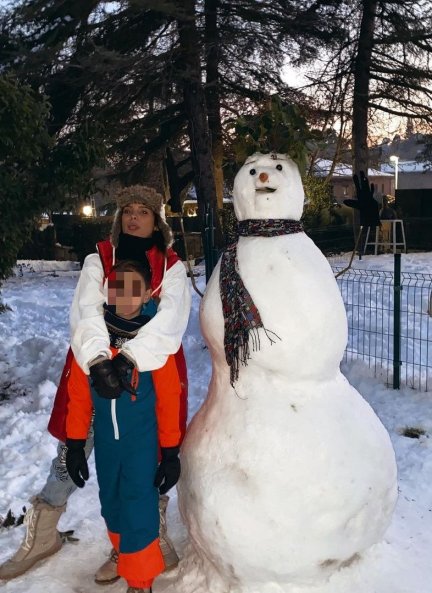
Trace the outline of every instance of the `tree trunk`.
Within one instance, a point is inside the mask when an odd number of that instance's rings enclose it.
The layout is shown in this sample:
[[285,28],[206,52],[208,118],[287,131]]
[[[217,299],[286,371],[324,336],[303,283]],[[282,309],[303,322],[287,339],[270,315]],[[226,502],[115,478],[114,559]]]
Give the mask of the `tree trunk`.
[[224,178],[222,166],[223,164],[223,151],[222,128],[220,108],[219,65],[220,50],[217,17],[217,12],[219,4],[219,0],[205,0],[205,22],[206,70],[206,99],[213,163],[213,172],[216,186],[217,204],[219,209],[223,209]]
[[[359,175],[361,170],[368,174],[369,155],[368,146],[368,118],[369,96],[370,74],[374,36],[377,0],[363,0],[362,5],[363,10],[358,43],[357,53],[354,65],[354,85],[353,108],[352,139],[353,173]],[[354,236],[357,241],[360,230],[359,211],[354,208],[353,215],[353,226]],[[362,241],[360,241],[359,254],[362,254]]]
[[353,109],[352,144],[353,154],[353,172],[357,174],[362,170],[367,174],[369,157],[367,144],[369,91],[371,63],[374,35],[377,0],[363,0],[363,11],[360,29],[357,53],[354,66],[354,86]]
[[[200,41],[196,25],[195,0],[183,0],[182,5],[185,16],[178,19],[178,28],[181,53],[181,58],[179,62],[185,107],[188,119],[188,133],[190,141],[191,156],[194,173],[194,181],[197,194],[198,206],[198,213],[205,226],[211,209],[214,216],[216,245],[222,245],[222,235],[221,228],[217,214],[217,201],[212,162],[211,147],[204,92],[201,80],[200,47]],[[209,243],[209,236],[204,227],[203,234],[203,241],[206,258],[206,276],[209,277],[216,262],[214,249]]]

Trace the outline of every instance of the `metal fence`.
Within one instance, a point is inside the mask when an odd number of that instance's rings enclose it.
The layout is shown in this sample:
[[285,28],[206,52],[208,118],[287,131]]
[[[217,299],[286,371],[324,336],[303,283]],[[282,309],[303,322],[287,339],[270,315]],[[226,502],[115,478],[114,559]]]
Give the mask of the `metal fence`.
[[[372,270],[350,269],[337,279],[347,312],[349,332],[348,344],[345,353],[345,360],[363,359],[372,367],[377,375],[384,375],[387,384],[397,388],[402,383],[414,389],[426,391],[432,387],[432,274],[401,272],[400,268],[401,254],[395,254],[395,267],[393,272]],[[334,267],[332,271],[336,273],[342,269]]]

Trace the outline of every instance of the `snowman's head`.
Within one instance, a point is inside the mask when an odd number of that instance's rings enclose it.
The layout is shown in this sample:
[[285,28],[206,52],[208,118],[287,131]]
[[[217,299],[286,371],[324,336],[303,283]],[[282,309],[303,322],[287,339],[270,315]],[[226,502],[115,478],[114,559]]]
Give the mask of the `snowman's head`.
[[271,219],[275,218],[299,220],[302,214],[304,201],[304,193],[300,175],[297,165],[287,155],[274,153],[268,154],[255,153],[248,158],[237,174],[234,181],[233,200],[235,213],[238,220],[253,219]]

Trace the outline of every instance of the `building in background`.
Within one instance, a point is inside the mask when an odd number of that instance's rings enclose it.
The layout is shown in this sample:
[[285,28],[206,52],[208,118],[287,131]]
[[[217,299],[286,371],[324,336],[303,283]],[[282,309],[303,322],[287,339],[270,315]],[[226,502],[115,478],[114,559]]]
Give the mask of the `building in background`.
[[[400,158],[397,164],[398,170],[398,189],[428,189],[432,191],[432,170],[430,169],[430,165],[424,162],[419,162],[415,160],[402,160]],[[396,164],[393,162],[390,162],[381,164],[381,171],[388,173],[394,174]]]
[[[344,163],[337,163],[331,175],[331,183],[333,196],[338,203],[343,203],[343,200],[349,198],[355,198],[355,190],[353,182],[353,171],[351,165]],[[367,175],[370,183],[374,183],[375,187],[375,196],[378,202],[381,202],[383,195],[394,195],[395,190],[394,177],[394,172],[381,171],[380,169],[369,168]],[[332,169],[333,161],[326,159],[317,159],[314,165],[314,174],[320,177],[327,177]]]

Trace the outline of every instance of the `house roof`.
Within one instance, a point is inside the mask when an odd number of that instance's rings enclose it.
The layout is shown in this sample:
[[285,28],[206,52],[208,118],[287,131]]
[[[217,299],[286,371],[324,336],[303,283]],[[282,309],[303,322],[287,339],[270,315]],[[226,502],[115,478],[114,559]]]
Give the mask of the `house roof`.
[[[399,174],[404,173],[422,173],[426,172],[430,170],[428,164],[424,162],[419,162],[415,160],[405,160],[403,161],[399,160],[398,165],[398,170]],[[394,174],[394,163],[385,163],[381,165],[381,170],[387,172]]]
[[[333,161],[328,159],[317,159],[314,164],[314,174],[321,177],[327,176],[332,168]],[[336,163],[332,177],[335,178],[352,178],[353,173],[352,166],[344,163]],[[379,177],[391,177],[395,174],[391,168],[389,172],[372,168],[368,168],[368,178]]]

